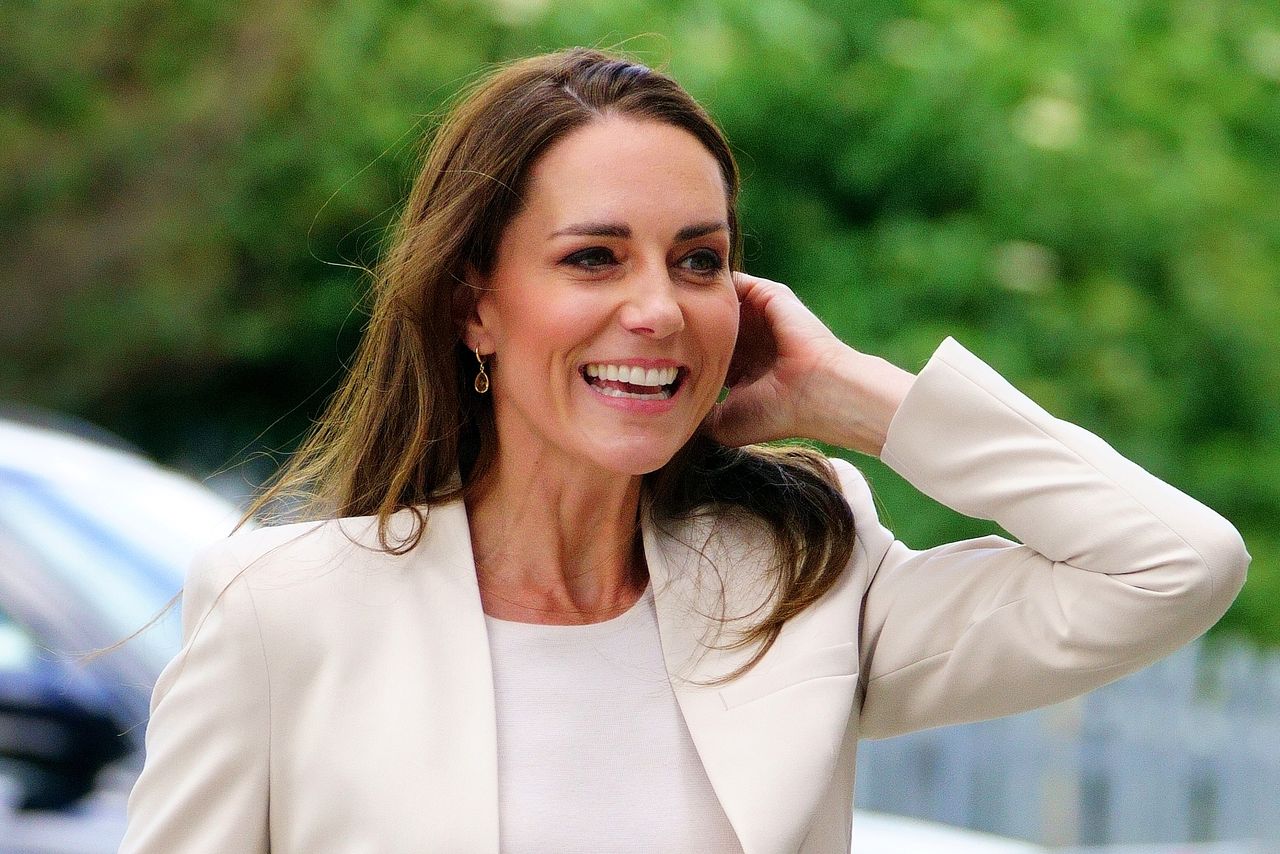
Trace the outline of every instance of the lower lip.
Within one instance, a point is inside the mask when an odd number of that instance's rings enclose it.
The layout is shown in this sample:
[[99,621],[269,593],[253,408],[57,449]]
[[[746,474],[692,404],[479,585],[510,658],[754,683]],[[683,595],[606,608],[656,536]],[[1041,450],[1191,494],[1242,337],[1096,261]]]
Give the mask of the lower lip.
[[677,386],[674,392],[670,397],[662,399],[646,399],[622,397],[615,397],[603,394],[592,384],[584,379],[584,383],[595,399],[613,408],[628,412],[643,414],[660,414],[671,411],[676,405],[677,400],[683,388],[684,382]]

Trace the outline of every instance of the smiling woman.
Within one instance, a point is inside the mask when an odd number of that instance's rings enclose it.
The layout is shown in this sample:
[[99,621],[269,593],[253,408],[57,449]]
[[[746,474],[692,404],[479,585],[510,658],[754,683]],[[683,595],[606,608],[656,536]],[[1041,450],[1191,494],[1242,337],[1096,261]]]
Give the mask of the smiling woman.
[[[838,341],[785,286],[742,273],[736,205],[739,177],[726,141],[704,110],[668,77],[625,58],[581,48],[514,62],[475,84],[437,131],[375,283],[373,313],[350,374],[314,431],[250,512],[300,498],[307,519],[238,533],[201,553],[187,578],[183,648],[153,692],[147,764],[131,796],[124,852],[549,851],[848,852],[857,739],[1015,712],[1075,695],[1137,669],[1201,633],[1222,614],[1242,582],[1249,555],[1227,520],[1122,457],[1096,436],[1048,414],[951,337],[916,376]],[[925,493],[964,513],[997,521],[1022,541],[991,536],[914,552],[879,523],[870,490],[857,468],[801,447],[756,444],[796,435],[878,456]]]

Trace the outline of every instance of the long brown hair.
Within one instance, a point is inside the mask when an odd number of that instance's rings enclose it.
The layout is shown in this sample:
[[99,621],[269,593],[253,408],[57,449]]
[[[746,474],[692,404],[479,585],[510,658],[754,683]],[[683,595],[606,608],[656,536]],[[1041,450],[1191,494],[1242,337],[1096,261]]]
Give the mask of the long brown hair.
[[[608,113],[664,122],[690,132],[714,156],[722,172],[728,198],[728,221],[733,239],[731,267],[741,268],[741,237],[737,219],[738,171],[727,141],[705,110],[670,77],[618,55],[577,47],[503,65],[465,90],[428,142],[408,202],[373,279],[371,316],[347,376],[302,444],[253,501],[244,518],[280,519],[274,508],[284,507],[289,520],[376,515],[380,547],[395,554],[410,550],[420,541],[431,507],[457,499],[482,478],[494,458],[496,435],[489,397],[471,393],[476,358],[461,343],[462,324],[476,297],[464,280],[467,267],[488,275],[503,231],[520,209],[521,195],[534,162],[558,139]],[[835,582],[853,551],[854,522],[825,457],[804,447],[759,446],[733,449],[696,436],[670,463],[645,478],[646,502],[657,519],[672,521],[705,513],[741,511],[766,523],[775,545],[773,608],[730,646],[761,644],[751,660],[730,677],[752,666],[771,646],[784,622],[821,597]],[[391,514],[411,507],[415,520],[410,536],[393,543],[389,537]]]

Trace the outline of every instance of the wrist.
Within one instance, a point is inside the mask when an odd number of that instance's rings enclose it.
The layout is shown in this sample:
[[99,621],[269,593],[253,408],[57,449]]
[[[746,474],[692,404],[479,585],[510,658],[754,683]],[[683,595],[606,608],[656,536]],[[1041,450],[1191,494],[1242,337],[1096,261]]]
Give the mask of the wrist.
[[830,362],[830,367],[819,384],[821,398],[812,411],[818,422],[811,438],[878,457],[886,441],[889,425],[917,376],[878,356],[867,354],[846,346]]

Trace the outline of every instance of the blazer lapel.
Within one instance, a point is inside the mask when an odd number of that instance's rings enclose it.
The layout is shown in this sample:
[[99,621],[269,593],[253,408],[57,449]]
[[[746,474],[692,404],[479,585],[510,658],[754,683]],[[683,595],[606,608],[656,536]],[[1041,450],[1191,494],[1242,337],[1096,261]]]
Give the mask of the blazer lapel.
[[[831,642],[829,614],[802,615],[787,624],[768,655],[744,676],[720,687],[697,684],[726,674],[749,660],[754,647],[733,650],[707,649],[718,638],[734,640],[732,631],[761,617],[768,590],[769,556],[764,532],[721,520],[698,520],[659,528],[647,517],[642,523],[645,553],[653,586],[661,641],[671,684],[710,781],[747,854],[778,854],[799,849],[831,776],[848,726],[856,682],[856,645]],[[852,640],[853,619],[835,639]],[[722,633],[721,614],[731,618]]]
[[[412,786],[391,796],[402,799],[407,808],[400,813],[421,844],[433,839],[433,849],[499,854],[496,714],[489,643],[474,565],[465,505],[458,501],[432,508],[423,541],[408,555],[412,561],[417,554],[424,564],[415,575],[420,603],[414,613],[431,617],[419,620],[416,641],[426,653],[412,655],[420,670],[412,678],[420,680],[421,688],[413,693],[424,705],[419,720],[443,722],[444,726],[421,728],[422,753],[409,749],[393,761],[424,772],[389,779],[415,780],[421,788]],[[431,757],[430,768],[422,768],[423,757]]]

